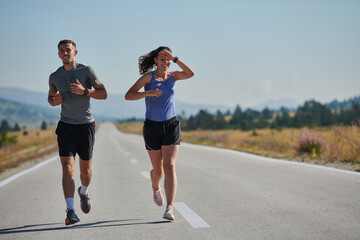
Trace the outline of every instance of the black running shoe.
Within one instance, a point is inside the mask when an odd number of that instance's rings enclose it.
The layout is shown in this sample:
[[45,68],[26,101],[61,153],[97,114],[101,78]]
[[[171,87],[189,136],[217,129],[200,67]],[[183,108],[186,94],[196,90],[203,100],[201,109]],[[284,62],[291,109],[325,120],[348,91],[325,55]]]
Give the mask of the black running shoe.
[[87,196],[89,195],[81,194],[80,191],[81,187],[78,188],[78,192],[80,199],[80,206],[82,210],[85,214],[89,213],[91,209],[91,201],[89,197]]
[[67,209],[67,218],[65,220],[65,224],[67,225],[71,225],[76,223],[80,221],[80,220],[77,215],[76,215],[74,210]]

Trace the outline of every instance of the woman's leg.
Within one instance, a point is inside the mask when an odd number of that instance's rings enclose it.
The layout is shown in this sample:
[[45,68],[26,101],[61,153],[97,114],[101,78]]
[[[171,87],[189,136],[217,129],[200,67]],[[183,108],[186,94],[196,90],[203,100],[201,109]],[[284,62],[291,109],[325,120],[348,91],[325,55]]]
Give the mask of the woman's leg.
[[158,191],[160,188],[160,182],[164,172],[163,167],[162,151],[160,150],[148,150],[148,152],[152,165],[153,169],[151,170],[150,174],[152,185],[154,191]]
[[163,166],[164,171],[165,175],[165,179],[164,183],[165,193],[167,201],[167,206],[171,205],[172,207],[174,204],[176,194],[177,184],[177,178],[175,170],[176,159],[178,154],[179,149],[180,145],[165,145],[167,146],[162,146]]

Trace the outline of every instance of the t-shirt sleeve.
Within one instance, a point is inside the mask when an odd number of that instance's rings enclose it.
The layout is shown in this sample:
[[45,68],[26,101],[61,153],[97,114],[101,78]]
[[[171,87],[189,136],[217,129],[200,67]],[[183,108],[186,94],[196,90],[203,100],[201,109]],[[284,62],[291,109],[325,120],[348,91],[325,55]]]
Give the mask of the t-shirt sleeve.
[[101,83],[95,71],[92,67],[88,66],[89,74],[89,75],[91,86],[94,86],[92,87],[96,86]]
[[49,78],[49,91],[55,93],[58,91],[57,87],[55,86],[53,82],[52,75],[50,75]]

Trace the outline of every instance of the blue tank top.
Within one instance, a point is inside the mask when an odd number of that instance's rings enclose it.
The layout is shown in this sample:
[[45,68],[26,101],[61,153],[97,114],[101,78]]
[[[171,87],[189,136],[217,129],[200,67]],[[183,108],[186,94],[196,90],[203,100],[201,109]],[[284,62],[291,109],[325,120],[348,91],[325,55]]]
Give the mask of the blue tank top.
[[154,72],[151,72],[151,80],[149,84],[144,87],[145,91],[153,90],[157,88],[162,91],[162,95],[158,97],[145,97],[146,111],[146,115],[145,113],[146,118],[151,120],[160,122],[165,121],[175,116],[176,116],[175,104],[175,100],[174,96],[175,92],[175,78],[169,72],[170,78],[165,81],[157,81],[154,77]]

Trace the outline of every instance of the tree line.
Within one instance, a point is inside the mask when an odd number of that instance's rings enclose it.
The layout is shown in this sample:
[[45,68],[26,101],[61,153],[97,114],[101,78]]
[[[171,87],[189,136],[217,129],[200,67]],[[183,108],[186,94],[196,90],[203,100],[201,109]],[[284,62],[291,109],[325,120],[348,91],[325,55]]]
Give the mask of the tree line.
[[[13,127],[10,125],[6,119],[3,119],[0,124],[0,133],[8,132],[12,132],[21,131],[21,129],[18,123],[15,123]],[[47,125],[46,121],[42,121],[40,128],[41,130],[45,130],[47,129]],[[26,126],[24,126],[23,129],[26,129]]]
[[17,123],[15,123],[14,127],[11,127],[11,126],[6,119],[4,119],[1,121],[0,128],[0,133],[15,131],[19,131],[21,130],[19,124]]
[[[21,129],[18,123],[15,123],[13,128],[6,119],[3,119],[0,124],[0,147],[13,144],[17,142],[17,136],[11,136],[7,133],[12,132],[22,131],[21,130]],[[43,121],[40,128],[42,129],[40,130],[45,130],[47,129],[47,125],[45,121]],[[23,131],[23,135],[25,136],[29,133],[25,130]],[[26,130],[26,127],[23,127],[24,130],[25,128]]]
[[1,121],[0,128],[0,147],[7,145],[9,145],[17,142],[17,137],[15,136],[9,136],[8,133],[10,131],[20,131],[20,128],[18,124],[16,123],[14,127],[11,127],[7,121],[6,119],[5,119]]
[[258,111],[250,109],[243,111],[239,105],[237,105],[233,113],[223,113],[219,110],[214,114],[209,113],[207,110],[200,110],[197,114],[186,119],[182,119],[182,127],[184,130],[207,129],[217,130],[218,129],[235,129],[248,130],[266,128],[278,129],[285,127],[293,127],[298,128],[305,127],[314,127],[319,126],[324,127],[338,124],[349,125],[360,119],[360,104],[353,101],[350,108],[331,109],[320,103],[314,100],[310,100],[305,102],[303,105],[298,107],[294,112],[286,108],[281,108],[280,111],[274,111],[266,108],[261,111]]

